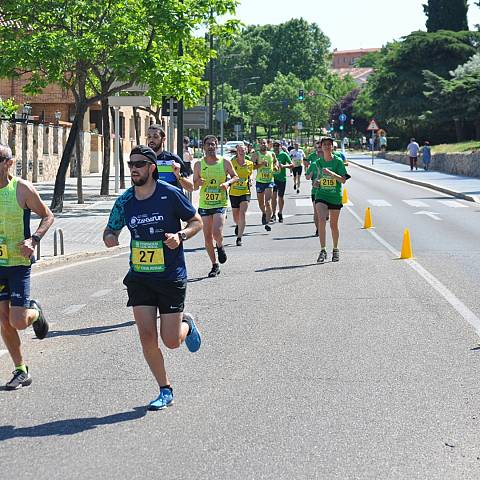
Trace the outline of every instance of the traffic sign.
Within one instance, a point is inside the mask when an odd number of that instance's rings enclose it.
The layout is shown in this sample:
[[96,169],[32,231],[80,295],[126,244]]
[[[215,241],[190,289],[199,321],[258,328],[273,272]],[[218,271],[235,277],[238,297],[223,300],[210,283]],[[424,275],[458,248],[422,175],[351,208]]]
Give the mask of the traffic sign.
[[313,90],[312,90],[308,92],[308,96],[312,97],[316,95],[316,92]]
[[146,96],[109,96],[108,99],[109,106],[114,107],[132,106],[133,107],[151,107],[151,98]]
[[302,130],[303,128],[303,123],[302,121],[298,121],[296,125],[296,127],[298,130]]
[[379,128],[375,120],[376,119],[372,119],[367,129],[369,131],[374,131],[379,130]]
[[342,112],[339,116],[339,121],[343,123],[344,122],[347,120],[347,116],[343,113]]
[[223,122],[227,122],[229,118],[229,114],[227,110],[225,109],[221,109],[217,111],[215,117],[217,121],[221,123]]

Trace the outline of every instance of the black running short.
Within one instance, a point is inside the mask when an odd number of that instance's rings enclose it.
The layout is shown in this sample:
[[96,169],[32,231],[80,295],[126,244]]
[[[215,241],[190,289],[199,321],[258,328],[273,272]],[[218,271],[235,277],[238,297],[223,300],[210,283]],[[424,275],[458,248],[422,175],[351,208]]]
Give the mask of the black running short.
[[323,204],[327,206],[329,210],[341,210],[339,209],[343,208],[343,204],[333,204],[321,199],[316,199],[315,202],[315,204],[319,203]]
[[275,185],[273,189],[274,192],[277,192],[277,195],[282,198],[284,197],[285,193],[286,185],[286,181],[281,181],[275,180]]
[[186,282],[181,280],[179,281],[163,281],[155,280],[132,274],[130,271],[123,280],[124,285],[126,285],[129,299],[126,306],[157,306],[160,314],[176,313],[183,312],[186,293]]
[[292,169],[293,175],[294,176],[302,176],[303,166],[299,165],[301,166],[297,166]]
[[240,208],[241,201],[242,202],[250,202],[251,195],[244,195],[238,196],[230,195],[230,199],[231,207],[234,208]]

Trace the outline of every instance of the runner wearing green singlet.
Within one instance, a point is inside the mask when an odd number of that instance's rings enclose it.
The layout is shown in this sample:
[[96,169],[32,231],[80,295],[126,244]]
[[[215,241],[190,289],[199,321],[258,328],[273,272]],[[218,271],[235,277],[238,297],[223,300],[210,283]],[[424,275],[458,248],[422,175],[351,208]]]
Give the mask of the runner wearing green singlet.
[[[30,298],[30,288],[31,266],[34,261],[35,248],[55,220],[53,214],[45,204],[32,184],[22,179],[13,176],[8,172],[14,163],[11,149],[6,145],[0,144],[0,325],[1,335],[15,367],[12,378],[5,386],[5,390],[15,390],[31,384],[32,380],[21,350],[21,338],[18,332],[25,329],[31,325],[38,339],[44,339],[50,329],[38,302]],[[30,217],[32,211],[41,218],[39,226],[32,235],[30,228]]]
[[333,155],[333,139],[329,137],[324,137],[321,142],[323,157],[317,159],[313,168],[317,168],[318,176],[315,182],[315,207],[317,214],[319,229],[319,235],[321,250],[317,262],[322,263],[326,260],[327,256],[326,247],[326,224],[327,216],[330,215],[330,225],[333,243],[332,262],[339,262],[339,252],[338,248],[339,234],[338,222],[341,208],[343,207],[342,202],[342,185],[347,181],[348,175],[342,160],[337,156]]
[[[239,178],[234,170],[230,161],[216,155],[216,151],[218,144],[218,139],[212,135],[207,135],[203,141],[205,156],[194,165],[194,187],[197,191],[201,186],[198,212],[202,218],[206,250],[212,263],[212,269],[207,276],[214,277],[220,273],[219,265],[216,260],[214,240],[216,244],[218,258],[218,262],[224,264],[228,259],[223,244],[223,232],[226,208],[228,204],[227,197],[227,191],[231,184],[237,182]],[[226,180],[228,175],[230,179]]]
[[239,181],[233,184],[230,189],[230,199],[235,226],[235,233],[237,237],[236,242],[237,247],[242,245],[242,238],[246,223],[246,213],[250,201],[251,193],[250,189],[251,183],[251,176],[254,170],[254,166],[249,157],[245,155],[246,150],[244,145],[238,144],[236,150],[236,156],[232,160],[232,166],[239,177]]
[[278,199],[278,219],[279,223],[283,223],[283,218],[284,198],[287,180],[286,177],[286,171],[293,168],[293,164],[289,155],[285,151],[281,150],[281,146],[279,141],[273,141],[273,150],[278,162],[278,170],[274,172],[274,179],[275,185],[273,190],[272,205],[272,220],[276,221],[277,197]]
[[257,170],[256,181],[256,189],[259,206],[262,212],[262,223],[267,231],[271,231],[271,228],[268,224],[272,216],[271,200],[274,186],[274,171],[278,170],[278,163],[273,153],[267,150],[268,145],[266,139],[262,139],[260,142],[260,147],[258,152],[256,151],[252,156],[253,162]]
[[315,182],[318,176],[318,169],[316,163],[319,158],[323,158],[323,153],[320,140],[315,142],[315,149],[308,157],[307,161],[308,167],[306,172],[306,176],[307,180],[312,180],[312,185],[311,196],[313,208],[314,221],[316,229],[315,236],[318,236],[319,227],[318,222],[318,217],[317,212],[315,206],[315,196],[317,188],[315,185]]

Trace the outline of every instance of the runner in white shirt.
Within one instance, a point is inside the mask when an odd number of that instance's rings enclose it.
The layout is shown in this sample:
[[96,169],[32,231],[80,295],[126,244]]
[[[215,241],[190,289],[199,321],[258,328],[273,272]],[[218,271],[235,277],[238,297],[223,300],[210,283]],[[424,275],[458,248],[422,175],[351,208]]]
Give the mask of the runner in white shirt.
[[305,155],[304,151],[300,148],[298,143],[294,143],[294,149],[289,152],[292,162],[294,166],[292,171],[294,178],[294,189],[298,194],[300,191],[300,186],[301,178],[303,167],[303,162],[305,159]]

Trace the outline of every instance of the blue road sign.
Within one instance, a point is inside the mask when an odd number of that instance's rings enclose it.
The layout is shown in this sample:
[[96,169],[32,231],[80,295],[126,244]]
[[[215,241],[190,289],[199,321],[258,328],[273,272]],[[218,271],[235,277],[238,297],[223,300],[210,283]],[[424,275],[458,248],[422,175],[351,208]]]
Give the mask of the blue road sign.
[[343,113],[339,115],[339,121],[343,123],[344,122],[347,120],[347,116]]

